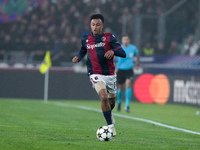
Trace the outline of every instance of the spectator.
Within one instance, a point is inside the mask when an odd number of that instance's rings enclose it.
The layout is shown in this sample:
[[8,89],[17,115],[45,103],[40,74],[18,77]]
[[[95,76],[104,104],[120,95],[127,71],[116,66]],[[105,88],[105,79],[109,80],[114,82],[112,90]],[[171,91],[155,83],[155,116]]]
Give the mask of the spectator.
[[155,54],[158,55],[163,55],[167,52],[165,52],[165,47],[163,42],[159,42],[157,45],[157,46],[155,50]]
[[165,12],[165,7],[166,7],[163,1],[164,0],[156,0],[155,4],[156,10],[157,13],[161,15],[162,14]]
[[185,43],[182,51],[182,54],[191,56],[195,56],[197,54],[198,50],[199,47],[197,43],[195,43],[194,38],[191,34],[187,39],[187,43]]
[[147,42],[143,48],[142,51],[142,55],[147,56],[151,56],[155,54],[155,50],[152,46],[150,42]]
[[196,55],[200,55],[200,41],[198,41],[198,50],[196,54]]
[[170,43],[170,46],[168,52],[169,55],[176,55],[180,54],[180,50],[179,50],[177,41],[176,40],[172,40]]
[[[121,34],[121,27],[123,15],[128,18],[126,32],[130,34],[133,32],[132,28],[134,24],[131,19],[133,14],[141,14],[149,17],[144,19],[142,22],[142,32],[141,44],[145,41],[151,41],[156,42],[157,22],[153,19],[151,17],[156,17],[156,15],[164,13],[179,1],[177,0],[173,1],[161,0],[102,0],[99,1],[85,0],[78,1],[62,0],[53,1],[49,0],[30,0],[26,2],[27,8],[22,15],[18,15],[15,21],[12,22],[0,23],[0,33],[0,50],[6,49],[6,52],[12,50],[23,50],[37,54],[39,59],[39,53],[43,58],[43,52],[38,52],[49,50],[53,51],[54,47],[57,43],[56,37],[59,37],[62,45],[62,49],[61,51],[70,56],[72,52],[79,44],[80,39],[79,39],[81,32],[85,32],[89,31],[87,16],[94,12],[100,12],[107,17],[105,24],[110,30],[118,36]],[[175,21],[170,20],[170,24],[167,27],[176,29],[177,33],[172,32],[170,36],[177,34],[181,37],[182,36],[177,21],[181,24],[185,22],[189,22],[190,16],[195,16],[194,13],[197,12],[196,6],[194,10],[189,10],[189,8],[185,11],[189,16],[183,19],[181,10],[179,13],[182,16],[173,15],[169,18],[174,18]],[[185,4],[186,5],[190,2],[190,8],[197,5],[194,0]],[[70,61],[71,57],[66,57],[66,61]],[[0,9],[0,13],[4,13],[2,8]],[[64,40],[65,46],[63,42],[64,37],[68,41]],[[193,22],[198,19],[194,17]],[[188,23],[189,27],[194,27]],[[181,18],[184,22],[180,23]],[[156,53],[159,51],[156,47]],[[155,53],[153,48],[152,50],[153,54]],[[170,51],[171,54],[175,52]],[[188,30],[187,33],[192,31]],[[176,21],[176,24],[172,23]],[[172,49],[174,48],[172,43]]]
[[0,50],[0,62],[3,62],[6,56],[4,55],[6,55],[6,51],[4,50]]

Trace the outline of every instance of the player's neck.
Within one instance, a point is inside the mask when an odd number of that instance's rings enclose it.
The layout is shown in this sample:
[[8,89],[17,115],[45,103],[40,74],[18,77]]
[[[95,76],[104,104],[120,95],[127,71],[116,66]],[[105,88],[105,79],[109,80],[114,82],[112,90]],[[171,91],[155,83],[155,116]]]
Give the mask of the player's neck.
[[98,34],[94,34],[92,33],[93,36],[98,36],[103,34],[103,32],[102,32]]
[[124,45],[124,47],[128,47],[130,45],[128,44],[126,45]]

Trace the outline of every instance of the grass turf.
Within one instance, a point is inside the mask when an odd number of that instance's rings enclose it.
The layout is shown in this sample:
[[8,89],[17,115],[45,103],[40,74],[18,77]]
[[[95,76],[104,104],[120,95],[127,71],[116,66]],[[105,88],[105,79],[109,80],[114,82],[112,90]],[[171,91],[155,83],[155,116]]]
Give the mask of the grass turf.
[[[52,150],[78,150],[76,149],[85,150],[98,150],[111,149],[122,150],[127,149],[146,150],[153,149],[151,150],[160,149],[171,150],[175,149],[179,150],[195,150],[200,149],[200,135],[198,135],[170,129],[143,122],[128,119],[115,116],[116,124],[117,136],[108,142],[101,142],[96,139],[96,130],[101,126],[106,124],[102,114],[98,112],[80,109],[71,106],[80,105],[100,109],[100,101],[55,101],[51,100],[47,104],[40,100],[0,99],[0,149],[5,150]],[[131,103],[131,113],[126,113],[125,111],[117,112],[115,109],[113,112],[125,115],[148,119],[169,125],[194,131],[200,132],[200,115],[194,114],[200,109],[196,107],[173,105],[166,104],[166,105]],[[56,102],[60,102],[63,106],[56,105]]]

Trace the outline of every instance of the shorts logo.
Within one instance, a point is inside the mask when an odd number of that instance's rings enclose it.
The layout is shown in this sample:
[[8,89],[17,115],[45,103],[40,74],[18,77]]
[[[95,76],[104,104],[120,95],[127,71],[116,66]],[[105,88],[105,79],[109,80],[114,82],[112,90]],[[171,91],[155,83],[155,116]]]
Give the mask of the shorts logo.
[[104,41],[106,40],[106,37],[102,37],[101,40]]
[[94,83],[98,83],[92,79],[94,78],[91,78],[91,81]]
[[98,80],[98,77],[97,76],[93,79]]

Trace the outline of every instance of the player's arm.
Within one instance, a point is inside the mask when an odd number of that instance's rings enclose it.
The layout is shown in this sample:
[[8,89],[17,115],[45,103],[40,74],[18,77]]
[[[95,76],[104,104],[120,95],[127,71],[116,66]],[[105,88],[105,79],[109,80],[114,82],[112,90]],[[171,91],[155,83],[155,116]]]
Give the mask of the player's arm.
[[73,57],[72,61],[73,63],[77,63],[86,55],[87,51],[88,50],[84,47],[83,40],[82,41],[82,45],[80,50],[79,51],[79,52],[77,56]]
[[[126,55],[125,51],[121,48],[122,49],[116,49],[118,50],[112,49],[110,50],[105,53],[104,57],[108,58],[106,59],[111,59],[113,57],[115,56],[113,55],[125,58],[126,56]],[[120,45],[120,47],[121,47],[121,46]]]
[[112,50],[114,53],[114,55],[120,57],[125,58],[126,57],[126,53],[125,52],[117,40],[114,36],[115,35],[111,35],[110,37],[111,45],[113,49]]
[[139,58],[140,58],[138,54],[135,56],[135,66],[134,64],[135,69],[138,69],[139,67]]
[[76,56],[74,56],[72,60],[73,63],[78,63],[80,60],[80,58]]
[[139,69],[140,61],[139,53],[137,47],[134,47],[134,54],[135,56],[133,61],[135,61],[134,69],[135,67],[135,69]]

